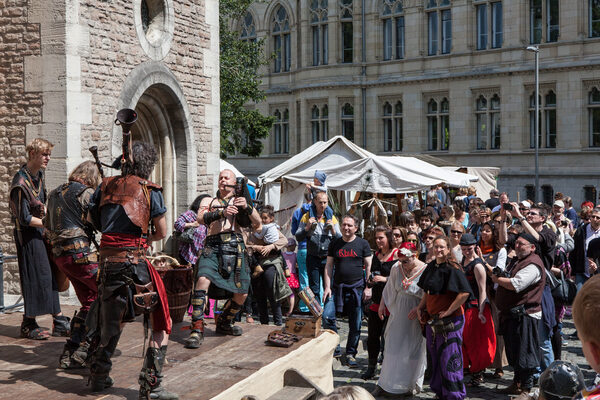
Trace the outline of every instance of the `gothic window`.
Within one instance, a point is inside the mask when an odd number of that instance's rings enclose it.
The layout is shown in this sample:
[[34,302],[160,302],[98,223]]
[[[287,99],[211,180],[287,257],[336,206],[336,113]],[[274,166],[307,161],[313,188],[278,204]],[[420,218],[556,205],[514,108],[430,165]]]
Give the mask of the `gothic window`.
[[381,14],[383,29],[383,60],[400,59],[404,58],[405,37],[404,34],[404,19],[403,0],[381,0]]
[[548,42],[555,42],[558,40],[559,32],[559,0],[530,0],[530,42],[533,44],[538,44],[543,41]]
[[328,64],[328,0],[311,0],[310,7],[310,21],[312,36],[312,44],[313,66]]
[[354,110],[353,106],[349,103],[345,103],[342,108],[341,112],[341,116],[342,134],[345,138],[351,141],[354,141]]
[[253,16],[250,12],[246,12],[245,16],[242,18],[240,26],[240,39],[245,41],[249,41],[256,42],[256,30]]
[[482,2],[479,2],[475,5],[476,9],[477,35],[477,50],[484,50],[488,48],[498,48],[502,47],[503,37],[503,26],[502,3],[501,1],[486,1]]
[[449,0],[427,0],[426,12],[428,24],[428,55],[435,55],[440,53],[440,46],[441,48],[441,54],[447,54],[451,52],[452,36],[451,4]]
[[449,118],[449,103],[446,97],[439,102],[435,99],[430,99],[427,106],[428,143],[428,151],[448,150],[449,148],[450,133]]
[[274,72],[290,71],[291,62],[291,49],[290,26],[290,21],[287,12],[283,6],[279,5],[275,10],[272,19],[272,28],[273,48],[275,53],[274,62]]
[[389,102],[385,102],[383,106],[383,113],[382,117],[383,121],[383,125],[384,141],[383,146],[385,152],[402,151],[403,143],[402,107],[402,103],[398,100],[394,106]]
[[500,98],[496,93],[488,99],[482,95],[476,100],[476,116],[477,138],[477,150],[496,149],[500,149]]
[[[556,143],[557,128],[556,121],[556,94],[551,90],[544,97],[540,96],[539,101],[539,115],[538,148],[556,148]],[[531,94],[530,99],[529,111],[530,117],[530,147],[535,149],[535,94]]]
[[341,57],[342,63],[353,63],[353,0],[339,0],[340,12],[341,34]]
[[589,0],[589,37],[600,37],[600,0]]
[[595,86],[589,93],[588,105],[589,121],[589,147],[600,147],[600,92]]
[[312,142],[313,144],[320,140],[324,141],[328,140],[328,106],[324,105],[321,109],[316,105],[314,105],[311,110],[311,124]]
[[277,108],[274,113],[275,120],[273,126],[274,148],[274,154],[285,154],[289,153],[289,112],[287,108],[283,110],[283,113]]
[[546,204],[553,204],[554,200],[554,191],[552,186],[550,185],[543,185],[541,186],[542,196],[542,201]]

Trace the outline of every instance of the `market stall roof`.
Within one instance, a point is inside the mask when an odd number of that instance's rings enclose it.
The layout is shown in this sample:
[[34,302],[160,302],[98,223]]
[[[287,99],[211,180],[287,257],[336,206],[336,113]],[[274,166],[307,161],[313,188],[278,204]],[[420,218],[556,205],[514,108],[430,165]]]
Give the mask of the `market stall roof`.
[[[376,193],[408,193],[426,189],[441,182],[445,182],[452,186],[464,187],[468,186],[472,180],[477,180],[476,176],[460,173],[437,167],[412,157],[388,157],[372,155],[362,159],[323,168],[318,168],[327,174],[327,188],[335,190],[356,191]],[[283,179],[302,183],[310,180],[314,174],[314,168],[308,168],[298,172],[284,175]]]
[[[278,180],[284,175],[304,171],[310,169],[314,175],[314,169],[322,170],[351,161],[357,160],[374,156],[374,154],[363,149],[342,136],[338,135],[325,142],[319,141],[298,154],[259,176],[258,181],[259,185],[267,184]],[[310,176],[306,182],[312,181],[313,176]]]

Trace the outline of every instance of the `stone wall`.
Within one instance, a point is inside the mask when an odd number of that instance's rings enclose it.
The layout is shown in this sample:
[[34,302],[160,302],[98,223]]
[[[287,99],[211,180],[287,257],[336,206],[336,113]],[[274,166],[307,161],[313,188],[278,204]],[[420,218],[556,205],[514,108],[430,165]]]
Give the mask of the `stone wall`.
[[[29,23],[27,17],[27,0],[0,0],[0,161],[0,245],[5,254],[15,254],[15,250],[8,204],[8,191],[13,174],[17,171],[19,165],[25,161],[24,153],[26,132],[26,125],[39,122],[42,114],[42,101],[40,92],[25,92],[24,58],[28,56],[38,56],[41,50],[40,31],[39,24]],[[5,272],[4,291],[13,291],[19,288],[16,264],[10,263],[5,266]]]

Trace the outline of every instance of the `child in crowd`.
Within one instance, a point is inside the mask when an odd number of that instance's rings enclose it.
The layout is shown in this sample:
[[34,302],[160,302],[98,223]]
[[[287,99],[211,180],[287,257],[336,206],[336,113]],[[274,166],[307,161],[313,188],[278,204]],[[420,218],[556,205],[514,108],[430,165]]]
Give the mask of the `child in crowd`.
[[282,253],[282,255],[285,261],[285,272],[288,284],[294,293],[289,297],[289,309],[287,314],[288,316],[293,312],[295,303],[295,295],[300,286],[297,273],[297,256],[295,251],[296,249],[296,240],[292,238],[289,238],[287,248],[286,246],[286,251]]
[[[262,240],[266,246],[267,245],[275,243],[279,237],[279,226],[273,221],[275,220],[274,213],[274,207],[270,205],[261,206],[259,214],[262,222],[262,228],[260,232],[254,232],[253,234],[256,238]],[[263,271],[262,267],[257,260],[258,260],[257,255],[253,254],[255,266],[253,270],[253,277],[260,275]]]
[[[315,172],[312,185],[311,183],[306,185],[311,192],[312,197],[313,201],[310,208],[309,213],[310,218],[316,218],[316,207],[314,203],[314,199],[318,192],[327,192],[327,187],[325,183],[327,175],[323,172],[315,169]],[[324,211],[324,217],[326,221],[325,230],[329,229],[333,229],[332,221],[333,215],[333,211],[331,207],[327,206],[327,207]]]
[[[581,344],[584,355],[589,364],[596,373],[600,373],[600,321],[597,316],[600,314],[600,275],[595,275],[586,282],[577,294],[572,307],[572,312],[575,325]],[[573,398],[577,400],[590,399],[600,399],[600,385],[587,389],[583,390]]]

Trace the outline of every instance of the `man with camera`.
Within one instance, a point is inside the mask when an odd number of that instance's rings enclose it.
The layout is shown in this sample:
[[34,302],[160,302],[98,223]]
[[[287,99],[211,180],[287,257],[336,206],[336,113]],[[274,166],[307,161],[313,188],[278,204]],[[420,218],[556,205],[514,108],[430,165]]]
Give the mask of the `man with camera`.
[[211,298],[228,299],[216,323],[216,333],[238,336],[242,334],[242,329],[234,324],[235,315],[239,312],[246,299],[250,282],[250,274],[246,256],[246,249],[242,232],[245,227],[260,232],[261,226],[260,216],[254,208],[244,181],[237,181],[233,171],[226,169],[219,174],[217,198],[203,198],[198,213],[198,221],[207,226],[207,235],[204,248],[198,260],[195,272],[196,281],[191,301],[193,309],[192,313],[191,334],[185,341],[185,348],[198,348],[204,340],[204,312],[207,294],[210,288]]
[[545,286],[546,272],[543,261],[536,253],[536,238],[525,232],[519,235],[515,242],[516,257],[512,260],[507,269],[509,276],[500,276],[501,274],[493,273],[491,267],[487,266],[487,271],[493,282],[498,285],[495,297],[495,302],[500,312],[500,332],[504,339],[507,358],[509,363],[514,369],[513,384],[499,392],[507,394],[518,394],[529,391],[533,386],[535,373],[540,365],[539,349],[540,345],[539,328],[542,315],[542,294]]
[[597,266],[594,260],[587,255],[589,243],[594,239],[600,238],[600,208],[596,207],[591,211],[589,223],[582,224],[576,231],[573,237],[574,241],[574,248],[569,255],[569,259],[575,278],[578,291],[588,278],[596,272]]

